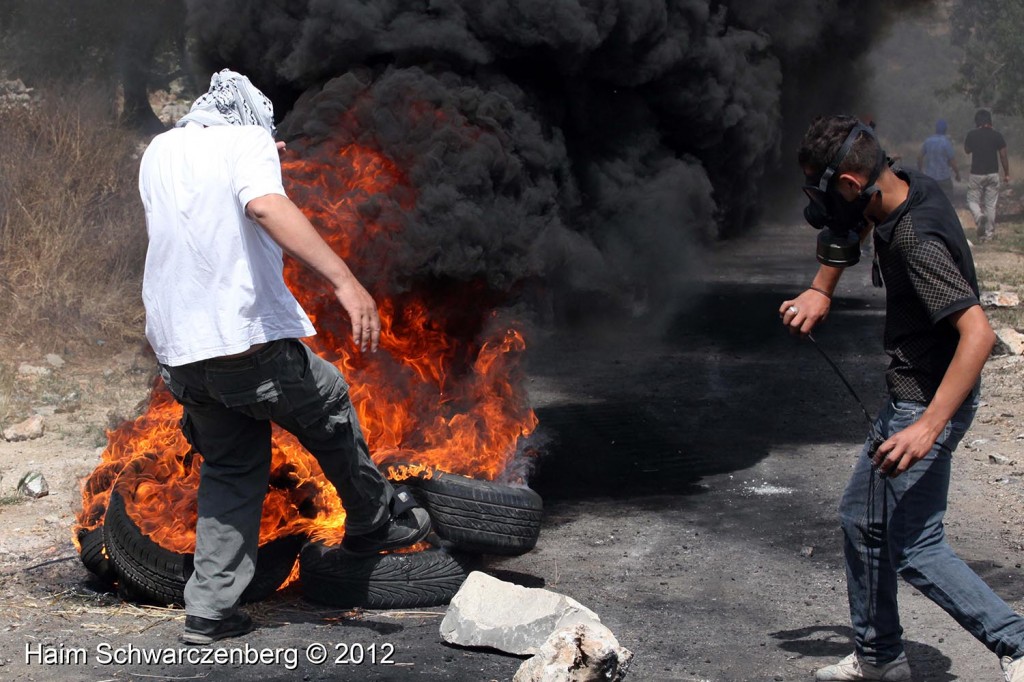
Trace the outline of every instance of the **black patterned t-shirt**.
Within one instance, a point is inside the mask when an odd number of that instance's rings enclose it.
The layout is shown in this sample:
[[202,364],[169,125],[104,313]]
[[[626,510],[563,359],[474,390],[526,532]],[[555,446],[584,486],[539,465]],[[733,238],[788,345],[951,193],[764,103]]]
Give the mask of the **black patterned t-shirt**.
[[979,294],[973,259],[957,214],[939,186],[930,178],[914,171],[900,170],[896,173],[909,184],[909,193],[906,201],[875,229],[875,245],[886,290],[886,315],[884,347],[891,360],[886,376],[889,390],[897,399],[928,402],[932,399],[954,355],[959,338],[957,330],[946,317],[979,303]]

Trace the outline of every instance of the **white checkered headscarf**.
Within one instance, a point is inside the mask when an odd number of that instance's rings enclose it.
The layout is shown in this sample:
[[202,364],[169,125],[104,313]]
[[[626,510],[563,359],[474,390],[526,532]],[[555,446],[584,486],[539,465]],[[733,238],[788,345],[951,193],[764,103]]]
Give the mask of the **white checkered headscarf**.
[[224,125],[258,125],[264,128],[273,136],[275,132],[273,105],[270,100],[243,75],[230,70],[225,69],[212,75],[209,91],[195,100],[189,112],[176,123],[175,127],[181,127],[190,122],[200,123],[205,126]]

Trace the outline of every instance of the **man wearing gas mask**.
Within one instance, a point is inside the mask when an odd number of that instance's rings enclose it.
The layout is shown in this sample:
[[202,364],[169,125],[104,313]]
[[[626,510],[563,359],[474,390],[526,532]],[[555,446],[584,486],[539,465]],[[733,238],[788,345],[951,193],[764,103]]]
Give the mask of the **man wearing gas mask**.
[[795,334],[807,335],[826,318],[840,275],[859,258],[858,235],[874,226],[875,266],[886,289],[885,351],[892,358],[885,375],[890,397],[883,407],[860,454],[840,504],[851,618],[855,636],[855,653],[816,672],[816,680],[911,680],[911,671],[904,652],[897,603],[897,576],[902,577],[941,607],[1000,658],[1006,681],[1024,682],[1024,619],[999,598],[951,549],[945,539],[942,521],[947,501],[952,454],[972,422],[978,404],[981,372],[996,339],[980,303],[973,260],[956,212],[936,182],[921,173],[891,167],[872,130],[849,115],[815,119],[803,140],[797,157],[806,178],[804,189],[810,201],[804,216],[821,231],[818,248],[820,267],[809,289],[780,305],[781,322]]

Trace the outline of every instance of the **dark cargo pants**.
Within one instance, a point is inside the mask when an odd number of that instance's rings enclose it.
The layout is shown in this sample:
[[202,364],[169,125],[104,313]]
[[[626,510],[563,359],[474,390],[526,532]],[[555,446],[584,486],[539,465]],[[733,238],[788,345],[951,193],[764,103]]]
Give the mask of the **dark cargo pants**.
[[271,458],[271,421],[292,433],[317,460],[327,479],[334,485],[346,511],[346,533],[363,534],[387,522],[393,489],[372,461],[348,394],[348,386],[338,369],[295,339],[276,340],[252,355],[237,358],[207,360],[176,367],[161,366],[161,373],[170,391],[185,408],[181,427],[187,440],[203,455],[199,486],[194,571],[185,588],[186,614],[221,620],[232,613],[254,573],[262,506],[267,491]]

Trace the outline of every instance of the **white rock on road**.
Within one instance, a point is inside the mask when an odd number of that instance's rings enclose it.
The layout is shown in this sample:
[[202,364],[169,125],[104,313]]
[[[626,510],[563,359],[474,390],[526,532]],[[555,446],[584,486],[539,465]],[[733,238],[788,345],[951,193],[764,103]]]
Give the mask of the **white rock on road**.
[[600,618],[591,610],[569,597],[542,588],[528,588],[503,581],[481,572],[473,571],[453,599],[440,626],[440,633],[444,641],[461,646],[489,647],[513,654],[528,655],[536,654],[551,634],[559,629],[580,624],[601,624]]

